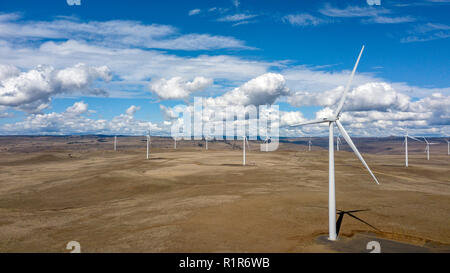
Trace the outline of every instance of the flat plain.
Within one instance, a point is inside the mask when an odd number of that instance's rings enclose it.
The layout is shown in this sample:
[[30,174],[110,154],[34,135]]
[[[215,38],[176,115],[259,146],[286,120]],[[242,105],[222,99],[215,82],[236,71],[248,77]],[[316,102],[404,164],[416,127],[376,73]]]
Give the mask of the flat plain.
[[242,141],[211,141],[206,151],[203,141],[179,141],[175,151],[172,138],[152,137],[151,160],[145,160],[146,146],[145,137],[118,137],[117,151],[113,151],[113,138],[106,136],[16,137],[0,137],[0,252],[69,252],[65,245],[70,241],[80,242],[82,252],[367,252],[367,242],[375,240],[381,242],[381,252],[450,252],[450,158],[445,141],[431,147],[431,159],[427,161],[423,143],[410,143],[409,168],[404,167],[404,150],[401,138],[363,139],[355,138],[355,142],[381,184],[377,186],[345,143],[335,155],[337,215],[340,241],[332,243],[326,240],[328,229],[328,155],[326,138],[313,138],[312,151],[306,152],[306,139],[283,139],[277,152],[260,152],[260,141],[250,141],[250,149],[247,153],[247,166],[242,166]]

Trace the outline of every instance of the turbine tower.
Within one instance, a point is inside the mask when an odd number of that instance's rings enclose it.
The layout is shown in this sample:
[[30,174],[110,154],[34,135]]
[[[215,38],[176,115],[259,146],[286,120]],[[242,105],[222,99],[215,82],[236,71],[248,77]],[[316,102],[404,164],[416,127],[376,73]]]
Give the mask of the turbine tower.
[[341,140],[339,136],[340,135],[336,136],[336,150],[339,151],[340,150],[339,145],[343,145],[342,144]]
[[312,141],[311,143],[311,138],[309,138],[308,145],[308,151],[311,151],[311,147]]
[[266,132],[266,136],[264,141],[265,145],[265,152],[268,152],[268,145],[270,142],[270,140],[267,134],[267,130]]
[[450,155],[450,141],[448,140],[446,140],[446,141],[448,145],[448,155]]
[[149,159],[150,149],[151,139],[150,135],[150,131],[148,131],[147,138],[147,150],[146,157],[147,161]]
[[339,120],[342,113],[342,109],[349,89],[351,85],[355,72],[364,49],[364,45],[360,52],[350,77],[347,83],[337,108],[332,117],[324,118],[303,123],[295,124],[290,126],[300,126],[309,124],[328,123],[329,131],[329,236],[328,240],[334,241],[337,239],[336,228],[336,210],[335,191],[334,148],[334,138],[333,134],[334,124],[336,124],[341,134],[356,155],[368,171],[377,184],[380,184],[361,155],[351,139]]
[[424,139],[426,143],[426,147],[425,151],[427,154],[427,160],[431,159],[430,158],[430,154],[429,156],[430,150],[430,145],[438,144],[436,143],[432,143],[428,142],[426,138],[424,136],[423,139]]
[[247,165],[246,164],[246,144],[249,150],[250,150],[248,141],[246,136],[244,134],[243,139],[243,166]]
[[405,141],[404,139],[405,149],[405,166],[408,167],[408,138],[410,138],[417,141],[422,142],[422,141],[414,137],[408,135],[408,133],[406,130]]
[[117,145],[116,147],[117,140],[117,136],[114,136],[114,151],[116,151],[116,150]]

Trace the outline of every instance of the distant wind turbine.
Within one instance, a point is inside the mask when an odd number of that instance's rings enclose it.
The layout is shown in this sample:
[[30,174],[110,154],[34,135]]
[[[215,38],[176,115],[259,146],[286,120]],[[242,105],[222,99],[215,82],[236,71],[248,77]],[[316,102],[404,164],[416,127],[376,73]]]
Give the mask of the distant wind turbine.
[[308,145],[308,151],[311,151],[311,147],[312,141],[311,143],[311,138],[309,138]]
[[339,151],[340,151],[339,145],[343,145],[342,144],[341,140],[339,136],[340,135],[336,136],[336,150]]
[[303,123],[291,125],[292,126],[300,126],[309,124],[328,123],[329,129],[329,238],[327,239],[334,241],[337,239],[336,228],[336,208],[335,191],[334,148],[334,138],[333,134],[334,124],[336,124],[343,137],[356,155],[368,171],[376,183],[379,184],[377,179],[372,172],[367,164],[364,160],[346,131],[339,120],[346,97],[354,76],[355,72],[364,49],[364,45],[360,52],[350,77],[345,88],[337,108],[332,117],[320,119]]
[[406,132],[405,139],[404,138],[405,150],[405,166],[408,167],[408,138],[410,138],[417,141],[422,142],[421,140],[414,137],[408,135],[408,132]]
[[117,136],[114,136],[114,151],[116,151],[116,150],[117,145],[116,147],[117,143],[116,145],[117,141]]
[[205,147],[207,151],[208,149],[208,142],[209,136],[206,136],[205,139]]
[[268,146],[271,141],[271,140],[268,136],[266,131],[266,137],[264,141],[265,145],[265,152],[268,152]]
[[450,155],[450,141],[448,140],[446,140],[446,141],[448,145],[448,155]]
[[150,153],[150,149],[151,139],[150,132],[148,132],[147,137],[147,149],[146,158],[148,161]]
[[246,144],[249,150],[250,150],[248,141],[246,136],[244,134],[243,139],[243,166],[247,165],[246,164]]
[[437,143],[432,143],[428,142],[426,138],[424,136],[423,139],[424,139],[426,143],[426,147],[425,151],[427,154],[427,160],[431,159],[430,158],[430,145],[439,144]]

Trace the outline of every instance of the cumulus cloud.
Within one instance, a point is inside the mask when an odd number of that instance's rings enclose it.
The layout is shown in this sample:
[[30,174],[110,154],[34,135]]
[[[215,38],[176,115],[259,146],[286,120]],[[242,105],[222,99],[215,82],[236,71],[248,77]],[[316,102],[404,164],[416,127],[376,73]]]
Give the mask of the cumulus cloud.
[[156,94],[159,98],[164,100],[175,99],[187,99],[193,91],[194,92],[199,91],[204,89],[212,84],[214,80],[207,78],[203,77],[196,77],[191,81],[187,81],[180,77],[174,77],[167,80],[163,78],[154,80],[151,81],[149,85],[152,92]]
[[126,110],[126,114],[130,116],[133,116],[139,109],[140,111],[140,107],[138,106],[133,105],[131,106]]
[[[341,120],[349,129],[352,134],[362,136],[371,136],[375,135],[382,136],[401,134],[400,128],[409,128],[409,131],[416,134],[439,134],[444,135],[449,133],[450,117],[450,96],[439,93],[435,93],[430,96],[414,101],[408,96],[397,91],[389,84],[381,82],[374,82],[361,85],[355,88],[348,94]],[[343,91],[343,87],[339,87],[334,90],[328,91],[321,93],[295,94],[297,100],[296,103],[303,105],[319,105],[325,107],[315,113],[317,119],[331,117]],[[326,134],[326,127],[322,125],[313,125],[298,128],[296,132],[308,132],[312,134]]]
[[0,82],[0,105],[17,108],[17,109],[31,113],[36,113],[48,107],[53,95],[77,92],[83,92],[87,94],[98,94],[100,90],[91,88],[93,81],[97,79],[101,79],[105,81],[111,80],[109,68],[105,66],[97,67],[90,67],[83,64],[77,64],[75,66],[60,70],[56,70],[51,66],[40,65],[26,72],[18,72],[18,68],[11,66],[4,66],[0,67],[0,75],[2,78]]
[[0,64],[0,81],[2,81],[8,78],[15,77],[19,75],[20,74],[20,70],[16,67],[11,65],[8,65]]
[[289,94],[289,90],[286,86],[286,82],[283,75],[275,73],[267,73],[257,77],[230,91],[219,97],[207,99],[207,104],[212,105],[253,105],[257,106],[260,105],[273,104],[278,98]]
[[161,104],[160,107],[161,112],[163,115],[164,120],[169,121],[173,120],[178,118],[178,114],[177,113],[173,108],[167,107]]
[[154,133],[163,131],[159,125],[151,122],[135,120],[134,114],[139,108],[135,106],[130,106],[125,113],[118,116],[113,117],[110,121],[102,119],[95,119],[87,117],[83,114],[89,112],[87,104],[81,101],[75,103],[63,112],[59,113],[53,112],[46,114],[32,114],[27,116],[24,121],[8,124],[0,125],[0,128],[4,134],[53,134],[60,135],[77,133],[84,134],[114,134],[143,135],[150,129]]
[[88,111],[88,105],[85,103],[81,101],[82,102],[77,102],[75,103],[71,106],[66,109],[66,113],[74,115],[80,115]]
[[[390,84],[383,82],[370,82],[361,85],[351,90],[347,95],[346,101],[344,106],[344,110],[349,111],[363,111],[376,110],[380,111],[395,110],[405,110],[409,107],[410,97],[396,91]],[[321,93],[297,92],[291,95],[288,100],[292,105],[299,106],[336,106],[341,98],[344,90],[344,86],[340,86],[332,90]]]
[[296,124],[303,122],[304,122],[307,120],[300,111],[289,111],[291,112],[280,111],[280,125],[281,127]]

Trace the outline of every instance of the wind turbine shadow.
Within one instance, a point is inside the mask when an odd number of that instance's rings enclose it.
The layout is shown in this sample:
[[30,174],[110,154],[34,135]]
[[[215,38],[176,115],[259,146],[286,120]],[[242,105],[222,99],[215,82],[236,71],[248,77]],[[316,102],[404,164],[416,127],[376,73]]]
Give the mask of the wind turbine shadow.
[[353,210],[349,211],[337,210],[338,212],[336,213],[340,216],[339,217],[336,223],[336,231],[337,235],[339,235],[342,222],[345,214],[346,214],[351,217],[378,231],[380,231],[379,229],[363,220],[352,214],[358,212],[369,211],[369,209],[364,209],[362,210]]

